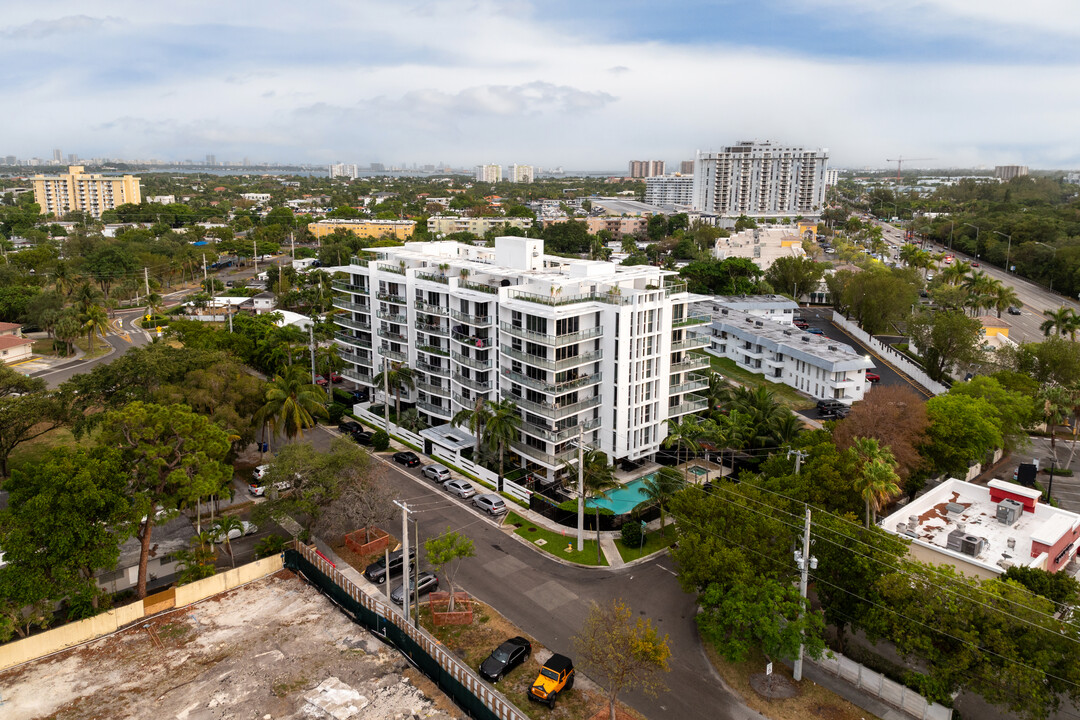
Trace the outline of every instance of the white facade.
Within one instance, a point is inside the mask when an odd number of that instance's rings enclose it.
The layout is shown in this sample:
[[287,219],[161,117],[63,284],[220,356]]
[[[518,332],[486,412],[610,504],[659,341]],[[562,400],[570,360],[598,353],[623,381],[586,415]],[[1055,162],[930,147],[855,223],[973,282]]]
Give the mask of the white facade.
[[688,352],[708,345],[707,316],[690,313],[691,296],[674,272],[648,266],[625,267],[610,263],[545,256],[541,239],[498,237],[493,248],[441,241],[378,249],[378,259],[336,269],[349,275],[348,281],[336,282],[339,332],[335,336],[349,368],[342,375],[369,387],[385,362],[406,363],[416,372],[416,389],[404,395],[432,425],[448,422],[457,411],[474,406],[477,398],[513,400],[519,408],[523,426],[513,448],[533,472],[553,478],[563,470],[563,462],[575,459],[579,424],[586,443],[605,451],[612,460],[652,456],[666,435],[665,420],[705,409],[706,400],[692,393],[708,386],[706,377],[694,372],[709,368],[708,357]]
[[770,142],[742,142],[718,152],[697,153],[695,164],[693,208],[729,217],[746,215],[752,218],[810,216],[819,214],[824,206],[828,149],[813,150],[775,145]]
[[158,196],[152,196],[147,198],[146,201],[149,203],[166,204],[174,204],[176,201],[174,195],[160,195]]
[[268,193],[242,193],[240,198],[250,201],[260,203],[270,202],[272,196]]
[[827,338],[804,332],[793,325],[786,327],[750,313],[722,307],[712,320],[709,353],[728,358],[741,367],[764,375],[769,381],[786,384],[819,399],[836,399],[848,404],[861,399],[870,386],[865,377],[865,370],[875,367],[867,356],[857,354],[852,348]]
[[644,199],[645,204],[657,206],[684,205],[691,206],[693,199],[693,190],[694,180],[693,176],[685,176],[677,174],[646,178],[646,189]]
[[533,166],[527,165],[519,165],[515,164],[511,166],[509,178],[510,182],[519,183],[532,183],[534,179],[534,170]]
[[335,178],[339,177],[351,179],[356,179],[358,175],[358,168],[356,164],[349,164],[337,163],[328,165],[328,173],[330,178]]
[[533,218],[495,216],[463,217],[444,215],[436,215],[428,217],[427,226],[429,233],[440,235],[445,235],[458,232],[469,232],[482,237],[490,229],[500,230],[505,225],[521,229],[531,228],[534,223]]
[[475,174],[475,178],[477,182],[496,183],[502,181],[502,169],[501,165],[495,164],[476,165]]
[[798,303],[782,295],[737,295],[733,296],[712,296],[711,302],[707,304],[714,319],[722,315],[722,309],[734,310],[770,320],[786,327],[791,326],[799,308]]
[[838,184],[839,172],[837,169],[830,168],[826,170],[826,178],[825,183],[827,188],[830,187],[834,187]]

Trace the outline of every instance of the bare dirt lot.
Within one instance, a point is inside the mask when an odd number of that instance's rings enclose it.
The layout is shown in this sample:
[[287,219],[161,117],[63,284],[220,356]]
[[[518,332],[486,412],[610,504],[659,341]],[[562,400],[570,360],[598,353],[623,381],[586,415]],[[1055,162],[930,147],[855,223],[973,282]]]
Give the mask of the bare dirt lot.
[[462,717],[460,711],[428,681],[411,669],[398,653],[383,645],[319,594],[286,571],[275,576],[139,624],[125,631],[0,674],[1,717],[15,719],[97,720],[128,718],[199,720],[272,720],[288,718],[369,720],[419,717],[441,720]]

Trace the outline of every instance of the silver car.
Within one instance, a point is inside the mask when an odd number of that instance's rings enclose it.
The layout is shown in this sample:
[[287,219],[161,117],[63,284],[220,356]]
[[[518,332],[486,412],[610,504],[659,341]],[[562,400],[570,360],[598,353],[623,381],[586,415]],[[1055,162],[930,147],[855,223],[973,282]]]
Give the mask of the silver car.
[[498,515],[506,513],[508,509],[502,498],[495,494],[490,493],[481,495],[474,498],[474,505],[480,509],[485,511],[492,515]]
[[428,478],[436,482],[443,483],[451,479],[450,470],[443,465],[436,463],[428,465],[423,468],[422,473]]
[[443,483],[443,486],[446,491],[456,495],[463,499],[475,496],[477,492],[475,488],[468,481],[453,479]]

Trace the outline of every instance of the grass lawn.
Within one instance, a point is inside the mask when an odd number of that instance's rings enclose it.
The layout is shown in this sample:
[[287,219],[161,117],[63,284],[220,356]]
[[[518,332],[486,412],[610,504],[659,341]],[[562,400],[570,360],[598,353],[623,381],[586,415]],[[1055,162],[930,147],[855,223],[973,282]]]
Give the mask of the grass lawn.
[[814,406],[814,401],[801,395],[793,388],[785,384],[769,382],[763,374],[753,373],[738,366],[735,362],[728,358],[720,358],[709,354],[712,370],[727,378],[755,387],[763,386],[774,393],[777,400],[792,410],[801,410],[810,408]]
[[[514,532],[535,545],[542,550],[559,558],[586,565],[609,565],[606,559],[600,552],[600,563],[597,562],[597,544],[595,540],[585,540],[582,552],[578,553],[576,549],[576,529],[567,528],[566,535],[539,527],[511,511],[506,518],[506,525],[516,526]],[[535,542],[540,539],[544,539],[543,545]],[[567,545],[572,545],[571,550],[567,552]]]
[[93,349],[91,352],[85,335],[75,339],[73,343],[75,346],[85,353],[84,358],[88,360],[106,355],[112,348],[104,339],[99,336],[95,337],[93,343]]
[[[774,720],[801,720],[812,717],[828,718],[832,720],[878,720],[878,718],[804,677],[796,697],[784,699],[767,699],[757,694],[750,684],[751,675],[763,673],[767,662],[764,656],[756,651],[743,663],[731,663],[719,656],[707,640],[704,645],[709,658],[715,668],[729,686],[753,709]],[[784,664],[776,662],[773,672],[791,682],[791,670]]]
[[57,355],[53,339],[42,339],[34,341],[31,349],[32,353],[36,355],[53,356]]
[[620,538],[616,538],[615,543],[624,562],[629,562],[659,551],[667,547],[675,541],[676,537],[675,527],[668,525],[665,536],[658,531],[649,532],[646,536],[645,544],[642,548],[625,546]]
[[16,446],[11,452],[9,458],[9,464],[11,468],[16,468],[25,463],[41,460],[51,449],[61,447],[74,448],[79,444],[75,439],[70,430],[66,428],[57,428],[34,439]]

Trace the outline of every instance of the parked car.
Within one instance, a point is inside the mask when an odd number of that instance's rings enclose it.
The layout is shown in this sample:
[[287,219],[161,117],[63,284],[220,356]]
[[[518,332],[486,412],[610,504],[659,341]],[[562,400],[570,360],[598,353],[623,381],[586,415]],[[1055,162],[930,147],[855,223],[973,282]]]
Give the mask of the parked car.
[[[253,523],[246,521],[241,521],[242,528],[233,528],[228,533],[228,540],[232,541],[238,539],[243,536],[254,534],[258,531],[258,527]],[[211,536],[214,543],[220,543],[226,540],[220,533],[216,533]]]
[[329,375],[330,382],[335,383],[339,383],[344,380],[343,376],[336,372],[331,372]]
[[800,319],[793,320],[793,325],[800,329],[805,330],[809,328],[809,324],[804,320]]
[[[249,484],[249,492],[256,497],[264,497],[268,485],[254,482]],[[274,486],[279,492],[283,492],[289,490],[292,484],[287,481],[282,481],[274,484]]]
[[338,428],[340,432],[350,435],[363,431],[363,426],[359,423],[353,420],[342,419],[339,423]]
[[318,386],[323,387],[328,386],[329,382],[323,375],[316,376],[315,382]]
[[422,474],[428,478],[436,482],[443,483],[450,479],[450,470],[443,465],[436,463],[423,467]]
[[981,267],[980,262],[976,261],[972,261],[970,264],[972,268]]
[[348,392],[354,402],[368,402],[370,399],[370,391],[367,387],[354,390]]
[[1008,314],[1013,315],[1021,315],[1021,310],[1014,306],[1009,306],[1007,309]]
[[[387,573],[386,560],[385,556],[367,567],[364,572],[365,577],[370,581],[375,583],[384,582]],[[403,550],[397,550],[389,554],[389,572],[391,576],[402,573],[403,561]],[[409,556],[410,560],[409,564],[411,568],[416,564],[416,548],[410,548]]]
[[419,457],[414,452],[408,451],[395,452],[392,457],[393,461],[408,467],[418,467],[421,463]]
[[489,655],[481,664],[479,670],[481,677],[492,682],[496,682],[526,660],[531,654],[531,642],[525,638],[519,636],[508,639],[504,642]]
[[818,335],[824,335],[824,331],[819,328],[814,327],[812,328],[808,328],[806,331],[811,334]]
[[475,496],[477,492],[475,488],[468,481],[452,479],[443,483],[443,487],[446,491],[456,495],[463,499]]
[[831,418],[836,417],[837,413],[848,407],[845,404],[837,400],[822,399],[817,401],[817,413],[819,418]]
[[880,377],[878,374],[868,371],[865,374],[866,380],[872,383],[876,383],[880,381]]
[[373,432],[365,430],[360,430],[352,434],[353,439],[359,444],[366,446],[370,446],[372,444]]
[[264,464],[256,467],[253,471],[253,479],[257,481],[262,479],[268,470],[270,466],[269,464]]
[[480,509],[485,511],[492,515],[499,515],[507,512],[507,507],[502,498],[495,494],[489,493],[478,496],[474,498],[474,505]]
[[[419,595],[425,595],[437,589],[439,585],[437,576],[433,573],[429,571],[420,571],[415,585]],[[403,604],[404,582],[393,589],[390,596],[392,602],[399,605]],[[412,575],[410,573],[409,580],[409,592],[411,593],[414,587]]]
[[543,666],[537,678],[529,689],[527,694],[530,700],[546,703],[550,709],[554,707],[557,696],[561,693],[573,688],[575,673],[572,660],[565,656],[558,654],[553,654]]

